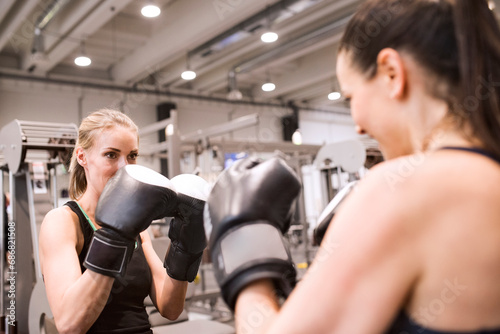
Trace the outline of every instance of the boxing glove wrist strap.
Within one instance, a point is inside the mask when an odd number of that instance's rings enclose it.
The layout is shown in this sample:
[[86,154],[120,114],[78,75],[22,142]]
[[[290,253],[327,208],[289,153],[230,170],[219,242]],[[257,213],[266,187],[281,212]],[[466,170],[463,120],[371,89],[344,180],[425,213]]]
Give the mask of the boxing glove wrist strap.
[[83,264],[85,268],[101,274],[113,277],[121,276],[125,275],[127,265],[134,249],[135,240],[127,240],[119,236],[111,230],[102,228],[95,231]]
[[199,267],[201,263],[202,256],[202,252],[197,254],[191,254],[184,251],[178,247],[173,243],[171,243],[164,260],[164,266],[166,269],[168,275],[173,278],[180,281],[185,281],[192,282],[195,278],[197,274]]
[[212,259],[214,266],[216,278],[220,284],[223,297],[231,308],[234,308],[237,295],[245,286],[254,281],[265,278],[271,279],[275,282],[277,294],[286,297],[291,291],[295,284],[296,276],[296,271],[287,247],[279,230],[265,221],[259,221],[237,227],[226,232],[214,246],[212,250]]

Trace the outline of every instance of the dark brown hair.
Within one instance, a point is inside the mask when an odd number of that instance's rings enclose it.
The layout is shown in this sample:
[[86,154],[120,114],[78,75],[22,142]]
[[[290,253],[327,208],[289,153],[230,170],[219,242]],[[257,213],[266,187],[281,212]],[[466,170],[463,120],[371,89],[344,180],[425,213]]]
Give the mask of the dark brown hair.
[[445,100],[449,105],[449,112],[461,130],[471,129],[468,134],[480,140],[485,148],[500,158],[500,111],[499,107],[500,89],[500,30],[493,14],[485,0],[369,0],[362,5],[350,21],[340,43],[339,52],[345,51],[349,56],[353,65],[369,79],[375,77],[377,57],[382,48],[391,48],[410,54],[429,74],[429,92],[438,98]]

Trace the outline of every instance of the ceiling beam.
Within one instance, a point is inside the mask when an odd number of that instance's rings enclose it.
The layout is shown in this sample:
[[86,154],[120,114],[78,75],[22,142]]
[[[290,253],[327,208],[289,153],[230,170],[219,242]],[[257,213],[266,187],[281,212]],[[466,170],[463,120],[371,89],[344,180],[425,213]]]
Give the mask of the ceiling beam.
[[67,38],[60,40],[47,54],[48,60],[38,64],[35,70],[38,73],[45,73],[49,71],[61,62],[66,57],[79,47],[83,38],[91,35],[97,31],[132,1],[133,0],[106,0],[82,18],[78,25],[73,28],[69,33]]
[[[10,40],[11,45],[17,53],[18,52],[26,48],[26,44],[31,42],[31,36],[20,35],[26,31],[33,31],[34,23],[38,16],[43,13],[44,8],[40,9],[40,11],[32,16],[32,20],[29,19],[29,14],[33,12],[39,3],[39,0],[28,0],[26,1],[17,1],[16,6],[13,6],[8,16],[1,22],[0,29],[0,52]],[[26,29],[21,29],[21,27],[26,27]],[[19,29],[21,32],[16,34]]]
[[191,49],[230,28],[247,17],[263,9],[270,4],[270,0],[234,1],[205,1],[183,0],[172,4],[169,10],[177,15],[168,18],[170,23],[150,38],[145,45],[112,67],[111,73],[113,78],[119,82],[127,82],[144,78],[159,64],[166,59],[178,57],[183,51]]
[[2,21],[7,14],[11,8],[15,1],[16,0],[5,0],[1,2],[0,3],[0,22],[2,22]]
[[284,95],[293,91],[299,90],[315,84],[316,82],[329,79],[335,75],[336,53],[336,46],[331,46],[321,50],[321,51],[308,56],[301,59],[301,66],[295,71],[288,73],[276,78],[271,78],[277,88],[271,92],[264,92],[259,89],[254,89],[254,96],[258,98],[275,98]]
[[[257,33],[234,44],[215,54],[207,57],[195,57],[190,60],[191,68],[196,71],[198,78],[206,74],[213,75],[209,72],[214,71],[220,74],[220,67],[225,65],[226,71],[220,76],[208,80],[214,82],[219,82],[226,79],[228,70],[235,64],[235,59],[242,58],[247,58],[253,53],[267,46],[263,44]],[[337,12],[341,9],[358,0],[342,0],[334,3],[324,2],[300,13],[292,16],[294,17],[278,23],[272,28],[281,36],[284,36],[300,29],[304,29],[324,18]],[[159,85],[177,86],[183,83],[179,78],[181,73],[185,70],[186,62],[184,56],[182,63],[176,66],[169,65],[167,71],[169,75],[163,76]],[[197,85],[196,79],[193,85]],[[268,44],[267,47],[273,47]]]
[[[69,14],[64,15],[62,14],[68,11],[60,11],[49,23],[46,29],[42,31],[44,51],[47,56],[59,41],[74,28],[82,18],[90,13],[93,8],[99,3],[99,0],[89,0],[87,1],[75,1],[68,3],[66,9],[69,10]],[[38,64],[39,60],[32,56],[32,52],[31,48],[27,48],[21,56],[21,69],[26,70]],[[57,35],[50,33],[52,32],[57,32]],[[46,61],[48,57],[45,57],[44,61]]]
[[326,79],[321,81],[316,82],[314,85],[310,85],[306,87],[303,87],[295,91],[290,92],[282,96],[282,99],[285,101],[295,100],[296,101],[306,101],[313,97],[317,97],[322,96],[327,99],[328,89],[329,91],[331,87],[331,78]]

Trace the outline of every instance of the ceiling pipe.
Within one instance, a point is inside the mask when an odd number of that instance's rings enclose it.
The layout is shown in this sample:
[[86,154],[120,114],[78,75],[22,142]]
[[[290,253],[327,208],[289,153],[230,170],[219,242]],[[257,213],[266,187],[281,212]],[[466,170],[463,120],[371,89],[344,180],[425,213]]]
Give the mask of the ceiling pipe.
[[45,46],[43,34],[44,29],[55,16],[59,11],[62,8],[72,0],[55,0],[50,4],[48,5],[46,10],[37,19],[34,25],[34,37],[31,52],[32,58],[31,60],[32,64],[28,67],[28,71],[32,72],[36,67],[37,62],[44,61],[45,59]]
[[9,12],[15,1],[16,0],[6,0],[1,2],[0,3],[0,23],[7,14]]
[[0,52],[9,41],[13,48],[17,50],[24,45],[26,39],[21,36],[16,35],[16,31],[24,25],[22,24],[27,24],[26,18],[36,7],[39,3],[39,0],[27,0],[23,2],[18,1],[9,13],[9,15],[6,15],[1,23],[2,23],[2,28],[0,31]]
[[[2,73],[0,71],[0,80],[4,78],[18,80],[33,82],[39,82],[49,84],[55,84],[102,90],[117,91],[125,93],[140,93],[153,96],[166,96],[172,98],[182,98],[236,105],[242,105],[260,107],[290,108],[288,104],[280,103],[261,102],[244,100],[234,101],[228,101],[227,99],[208,96],[172,92],[166,91],[160,91],[156,89],[141,88],[115,85],[111,85],[92,83],[76,82],[72,80],[54,79],[52,78],[27,76],[14,74]],[[350,117],[349,110],[331,110],[301,106],[300,109],[304,111],[309,111],[324,112],[332,114],[336,114]]]
[[47,25],[54,17],[62,7],[72,0],[54,0],[47,8],[47,9],[44,14],[40,15],[35,24],[35,32],[37,29],[42,30],[47,26]]

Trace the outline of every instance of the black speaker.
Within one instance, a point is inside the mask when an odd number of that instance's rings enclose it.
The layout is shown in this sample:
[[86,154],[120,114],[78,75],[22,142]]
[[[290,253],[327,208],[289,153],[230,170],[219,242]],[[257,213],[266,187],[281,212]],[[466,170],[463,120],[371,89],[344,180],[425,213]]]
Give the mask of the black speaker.
[[[157,105],[157,121],[159,121],[170,118],[170,114],[171,110],[175,110],[176,108],[176,104],[169,102],[168,102]],[[168,160],[164,158],[161,158],[160,161],[161,174],[167,176],[168,176]],[[158,132],[159,142],[162,142],[166,140],[166,135],[164,130],[159,130]]]
[[282,127],[283,131],[283,140],[288,141],[292,141],[292,136],[294,132],[298,129],[298,117],[294,114],[290,115],[288,115],[281,118]]

